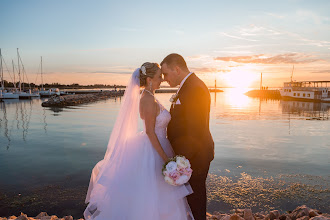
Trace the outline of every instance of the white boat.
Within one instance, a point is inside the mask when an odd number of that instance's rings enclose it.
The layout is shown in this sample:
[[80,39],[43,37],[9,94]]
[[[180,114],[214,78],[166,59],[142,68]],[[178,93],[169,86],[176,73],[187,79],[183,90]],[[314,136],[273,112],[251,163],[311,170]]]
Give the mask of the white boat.
[[57,88],[52,88],[48,90],[45,90],[44,86],[43,88],[43,75],[42,56],[41,59],[41,82],[42,80],[41,86],[42,86],[39,92],[41,98],[42,97],[49,97],[55,95],[60,96],[61,94],[60,90]]
[[55,95],[60,96],[61,94],[59,89],[57,88],[51,88],[48,90],[43,90],[39,91],[40,96],[43,97],[49,97]]
[[21,92],[17,91],[17,92],[13,94],[18,94],[20,99],[29,99],[36,98],[40,98],[40,97],[39,93],[34,93],[30,91],[32,90],[27,91],[29,92]]
[[[19,91],[16,91],[15,94],[18,94],[20,99],[25,99],[40,98],[39,92],[31,92],[31,88],[26,92],[22,91],[21,86],[21,79],[20,68],[20,64],[21,58],[18,51],[18,47],[17,49],[18,66],[19,83]],[[24,67],[22,64],[23,70],[23,75],[25,71],[24,72]],[[24,85],[22,86],[24,87]],[[22,89],[24,90],[24,88]]]
[[310,101],[313,102],[321,102],[330,103],[330,81],[303,81],[295,82],[297,81],[292,81],[290,82],[284,82],[284,86],[280,91],[281,96],[285,100]]
[[5,90],[0,90],[0,99],[19,99],[19,95],[17,94],[13,94],[15,93],[8,92]]
[[0,50],[0,66],[1,82],[0,95],[0,99],[18,99],[19,97],[18,95],[11,92],[9,92],[6,90],[5,90],[4,86],[4,82],[3,65],[3,59],[1,51],[1,48]]

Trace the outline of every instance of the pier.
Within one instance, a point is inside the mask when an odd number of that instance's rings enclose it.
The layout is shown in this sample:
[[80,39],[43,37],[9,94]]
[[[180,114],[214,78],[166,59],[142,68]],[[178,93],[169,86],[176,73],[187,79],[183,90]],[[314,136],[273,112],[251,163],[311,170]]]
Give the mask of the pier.
[[281,95],[279,90],[251,90],[247,92],[244,94],[250,97],[257,98],[271,99],[275,99],[277,100],[282,99]]
[[87,104],[85,103],[95,102],[100,100],[104,100],[113,97],[119,97],[123,96],[124,92],[124,90],[119,90],[121,91],[108,91],[100,92],[89,94],[80,94],[61,96],[54,96],[50,97],[47,101],[43,102],[42,105],[44,107],[60,107],[73,106],[81,104]]

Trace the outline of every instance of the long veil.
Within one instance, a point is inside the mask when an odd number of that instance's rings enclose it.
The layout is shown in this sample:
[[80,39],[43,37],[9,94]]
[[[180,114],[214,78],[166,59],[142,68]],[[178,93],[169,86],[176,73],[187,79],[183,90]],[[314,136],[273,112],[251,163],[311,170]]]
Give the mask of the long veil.
[[139,77],[140,71],[140,67],[133,72],[133,73],[124,94],[119,112],[114,126],[108,143],[107,148],[104,159],[99,162],[93,169],[88,190],[86,198],[85,203],[91,202],[94,192],[92,191],[100,191],[96,188],[101,188],[105,178],[109,178],[111,174],[104,172],[112,166],[117,166],[111,162],[115,157],[117,161],[123,159],[123,153],[125,146],[126,141],[133,137],[138,132],[138,128],[140,91],[140,81]]

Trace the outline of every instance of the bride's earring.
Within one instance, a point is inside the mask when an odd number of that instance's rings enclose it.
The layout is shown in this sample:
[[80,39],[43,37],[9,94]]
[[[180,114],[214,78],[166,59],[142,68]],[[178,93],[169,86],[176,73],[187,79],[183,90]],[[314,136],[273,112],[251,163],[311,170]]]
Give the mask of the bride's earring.
[[152,91],[152,82],[150,82],[150,91]]

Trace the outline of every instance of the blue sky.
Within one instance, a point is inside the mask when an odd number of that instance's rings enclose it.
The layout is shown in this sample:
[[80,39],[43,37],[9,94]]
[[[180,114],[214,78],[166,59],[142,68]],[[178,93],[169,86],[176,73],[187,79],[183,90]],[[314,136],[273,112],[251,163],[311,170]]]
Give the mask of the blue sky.
[[[97,83],[108,84],[126,84],[130,73],[145,61],[160,62],[168,53],[177,52],[184,56],[191,70],[197,73],[207,84],[212,85],[216,78],[220,86],[258,86],[259,74],[263,72],[265,85],[274,86],[281,86],[283,81],[288,81],[294,64],[294,80],[330,80],[330,1],[324,0],[309,1],[297,0],[275,1],[165,1],[115,1],[59,0],[55,1],[45,0],[0,0],[0,23],[1,27],[0,46],[4,58],[9,67],[12,59],[16,62],[16,47],[19,49],[30,82],[40,83],[36,77],[40,63],[40,56],[43,56],[44,78],[46,82],[93,84]],[[9,74],[5,70],[5,78],[10,80]]]

